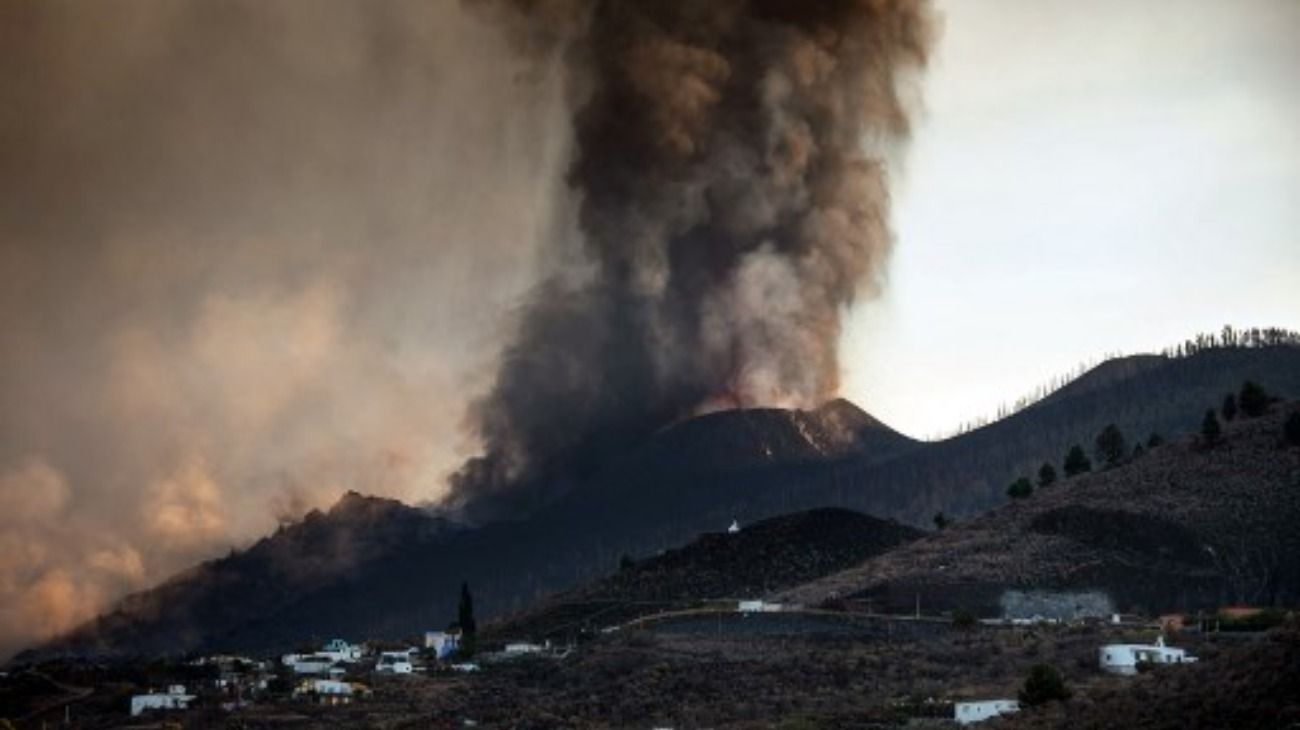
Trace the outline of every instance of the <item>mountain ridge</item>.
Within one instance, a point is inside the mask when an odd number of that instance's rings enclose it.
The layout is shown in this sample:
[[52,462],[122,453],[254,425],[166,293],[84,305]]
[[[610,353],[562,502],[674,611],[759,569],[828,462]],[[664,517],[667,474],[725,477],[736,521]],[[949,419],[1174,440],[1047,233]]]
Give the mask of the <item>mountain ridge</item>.
[[1202,413],[1249,377],[1283,393],[1300,393],[1300,347],[1280,346],[1209,351],[1164,361],[1065,399],[1047,399],[1002,421],[952,439],[934,443],[914,442],[844,401],[819,411],[793,412],[768,409],[713,414],[669,428],[593,478],[524,519],[473,527],[457,526],[419,509],[384,503],[370,511],[353,495],[341,509],[308,518],[227,558],[205,562],[196,574],[178,577],[121,601],[113,610],[41,649],[53,653],[181,652],[219,648],[259,650],[289,647],[306,637],[412,635],[445,625],[452,616],[461,580],[471,581],[482,619],[520,610],[543,596],[606,574],[623,556],[644,557],[724,527],[734,518],[748,524],[770,516],[819,507],[841,507],[917,525],[926,525],[935,512],[967,516],[1002,503],[1007,481],[1047,460],[1058,460],[1068,442],[1088,443],[1101,426],[1114,420],[1129,434],[1141,437],[1149,425],[1169,436],[1194,430]]

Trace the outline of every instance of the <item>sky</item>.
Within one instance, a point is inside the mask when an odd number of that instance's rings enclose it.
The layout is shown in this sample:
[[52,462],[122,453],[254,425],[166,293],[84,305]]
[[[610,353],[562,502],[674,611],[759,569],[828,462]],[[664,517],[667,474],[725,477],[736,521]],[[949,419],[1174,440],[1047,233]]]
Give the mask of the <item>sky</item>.
[[986,415],[1055,376],[1112,352],[1150,351],[1222,325],[1300,327],[1300,41],[1300,3],[1289,0],[1151,2],[1034,0],[948,0],[937,5],[945,17],[943,34],[922,85],[925,110],[893,184],[896,245],[883,296],[851,311],[844,343],[845,395],[899,430],[920,438],[949,433],[959,424]]

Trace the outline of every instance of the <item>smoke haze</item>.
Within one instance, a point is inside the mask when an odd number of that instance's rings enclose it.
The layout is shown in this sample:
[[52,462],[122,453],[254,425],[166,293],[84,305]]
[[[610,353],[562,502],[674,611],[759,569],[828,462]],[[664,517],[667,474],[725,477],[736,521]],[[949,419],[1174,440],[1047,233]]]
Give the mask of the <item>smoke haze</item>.
[[501,33],[449,2],[138,1],[111,3],[8,0],[0,5],[0,385],[0,654],[86,619],[114,598],[268,531],[281,519],[331,502],[346,488],[416,500],[436,498],[449,470],[476,449],[459,428],[467,393],[487,387],[475,374],[490,364],[512,302],[530,285],[537,242],[565,224],[556,204],[569,135],[557,65],[517,58]]
[[124,594],[251,539],[348,489],[414,500],[442,498],[474,520],[519,513],[595,469],[607,455],[695,412],[746,405],[815,405],[835,392],[841,310],[878,287],[890,246],[886,160],[907,133],[906,76],[925,62],[929,34],[925,4],[914,0],[718,1],[470,0],[466,2],[231,0],[88,3],[71,0],[8,0],[0,5],[0,390],[0,654],[69,628]]
[[843,308],[877,289],[889,251],[887,161],[890,149],[908,134],[907,78],[926,62],[931,33],[927,3],[912,0],[719,0],[703,3],[650,0],[482,0],[474,5],[504,28],[519,52],[536,54],[561,49],[577,104],[573,119],[575,152],[567,180],[579,199],[580,250],[556,244],[555,257],[571,261],[535,291],[501,360],[495,383],[470,414],[486,450],[454,475],[451,503],[478,520],[528,510],[601,466],[602,460],[676,420],[707,409],[756,405],[815,406],[836,392],[839,373],[837,351]]

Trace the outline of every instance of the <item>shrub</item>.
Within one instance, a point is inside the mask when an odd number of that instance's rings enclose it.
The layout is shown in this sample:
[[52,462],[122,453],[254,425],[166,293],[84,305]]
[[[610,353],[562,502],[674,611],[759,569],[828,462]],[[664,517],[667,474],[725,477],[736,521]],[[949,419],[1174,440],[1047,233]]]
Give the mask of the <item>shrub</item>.
[[933,518],[933,522],[937,530],[942,530],[950,524],[950,520],[940,511],[935,514]]
[[1072,694],[1058,670],[1053,666],[1045,664],[1039,664],[1032,667],[1019,694],[1020,704],[1032,707],[1037,706],[1053,701],[1064,701],[1069,699]]
[[1247,417],[1257,417],[1261,415],[1267,410],[1270,399],[1265,390],[1258,384],[1252,381],[1246,381],[1242,386],[1238,399],[1238,403],[1241,411]]
[[1091,470],[1091,463],[1080,445],[1076,444],[1069,449],[1064,460],[1063,466],[1066,477],[1069,478]]
[[1008,487],[1007,492],[1008,496],[1013,499],[1022,499],[1027,498],[1033,494],[1033,485],[1027,477],[1020,477]]
[[1148,437],[1146,445],[1148,449],[1153,449],[1161,446],[1164,442],[1163,438],[1157,433],[1152,432]]
[[1286,420],[1283,427],[1283,435],[1285,442],[1293,446],[1300,446],[1300,411],[1292,412]]
[[954,628],[963,631],[968,631],[974,629],[977,624],[976,618],[972,612],[964,609],[957,609],[952,616],[952,624]]

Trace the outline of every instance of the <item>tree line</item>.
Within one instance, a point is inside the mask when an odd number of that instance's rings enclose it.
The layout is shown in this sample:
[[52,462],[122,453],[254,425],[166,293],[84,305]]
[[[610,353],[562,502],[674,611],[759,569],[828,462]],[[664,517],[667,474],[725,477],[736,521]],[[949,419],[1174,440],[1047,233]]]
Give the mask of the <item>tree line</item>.
[[[1246,349],[1285,346],[1300,346],[1300,332],[1277,327],[1238,329],[1226,324],[1219,332],[1199,333],[1179,343],[1161,349],[1158,354],[1169,359],[1183,359],[1211,349]],[[961,423],[951,432],[937,434],[929,440],[941,440],[962,435],[1013,415],[1041,401],[1082,376],[1102,363],[1128,356],[1121,351],[1107,352],[1099,359],[1092,359],[1081,362],[1068,372],[1052,378],[1011,402],[999,404],[993,417],[981,416]]]

